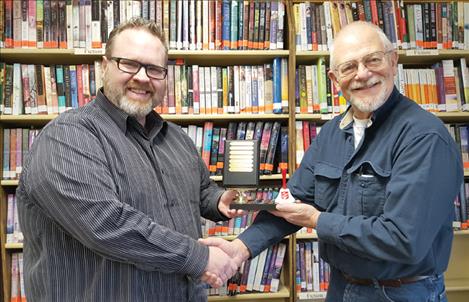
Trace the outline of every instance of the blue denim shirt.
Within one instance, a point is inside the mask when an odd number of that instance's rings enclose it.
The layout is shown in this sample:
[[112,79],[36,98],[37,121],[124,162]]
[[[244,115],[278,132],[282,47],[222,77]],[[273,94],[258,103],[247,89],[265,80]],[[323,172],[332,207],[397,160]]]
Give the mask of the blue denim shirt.
[[[319,218],[317,228],[321,255],[331,266],[357,278],[393,279],[403,277],[444,273],[448,264],[453,234],[454,201],[463,179],[461,155],[454,141],[441,121],[401,94],[394,88],[390,97],[372,116],[372,124],[366,131],[360,144],[354,149],[353,125],[350,110],[325,124],[318,136],[307,151],[299,168],[290,179],[288,186],[295,198],[313,205],[323,212]],[[265,212],[260,214],[253,225],[239,237],[248,247],[254,256],[264,248],[299,228]]]

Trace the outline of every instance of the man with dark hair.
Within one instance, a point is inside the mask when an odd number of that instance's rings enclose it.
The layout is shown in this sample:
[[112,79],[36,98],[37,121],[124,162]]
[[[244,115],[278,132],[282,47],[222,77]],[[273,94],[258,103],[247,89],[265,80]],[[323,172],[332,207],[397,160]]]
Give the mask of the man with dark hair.
[[141,19],[134,19],[115,28],[110,35],[102,62],[104,87],[100,89],[95,100],[83,107],[63,113],[45,127],[35,141],[24,166],[17,192],[18,208],[21,227],[24,234],[24,278],[28,300],[49,302],[54,301],[123,301],[207,301],[206,290],[201,279],[217,287],[236,271],[237,267],[230,257],[219,248],[206,246],[196,242],[201,236],[200,216],[216,221],[228,219],[242,213],[228,209],[236,193],[219,188],[209,177],[209,173],[190,138],[177,126],[163,119],[152,109],[162,102],[166,92],[167,52],[164,36],[155,23]]

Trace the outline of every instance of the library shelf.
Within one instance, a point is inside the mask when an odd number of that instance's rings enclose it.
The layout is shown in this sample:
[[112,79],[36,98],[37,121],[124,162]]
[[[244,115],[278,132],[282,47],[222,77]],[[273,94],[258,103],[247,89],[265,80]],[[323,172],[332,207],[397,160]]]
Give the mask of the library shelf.
[[[455,112],[432,112],[444,122],[456,123],[463,122],[467,122],[469,119],[469,112],[459,111]],[[295,120],[304,120],[313,121],[323,123],[335,117],[331,114],[295,114]]]
[[317,301],[315,300],[322,301],[326,298],[326,296],[327,292],[323,291],[319,291],[321,292],[301,292],[297,293],[297,300],[301,301],[302,300],[310,300]]
[[12,180],[1,180],[0,184],[1,184],[2,187],[13,186],[17,186],[19,181],[20,180],[14,179]]
[[246,302],[264,300],[271,302],[280,301],[285,301],[285,298],[290,298],[290,291],[285,285],[280,285],[278,292],[274,293],[259,293],[239,294],[235,296],[209,296],[207,301],[244,301]]
[[446,278],[445,280],[446,290],[449,292],[468,291],[469,291],[469,279],[467,278],[451,279],[453,278]]
[[306,233],[302,232],[300,233],[296,233],[296,237],[297,241],[299,239],[317,239],[317,234],[315,230],[314,230],[310,233]]
[[5,249],[10,250],[19,250],[23,249],[23,243],[6,243],[5,245]]
[[[273,174],[271,175],[262,175],[260,176],[260,180],[267,180],[265,181],[272,180],[280,180],[282,179],[282,175],[280,174]],[[4,187],[13,186],[17,186],[20,180],[14,179],[10,180],[2,180],[0,181],[0,185]],[[215,181],[222,181],[224,177],[220,176],[210,176],[211,179]],[[288,180],[289,176],[287,173],[287,178]]]

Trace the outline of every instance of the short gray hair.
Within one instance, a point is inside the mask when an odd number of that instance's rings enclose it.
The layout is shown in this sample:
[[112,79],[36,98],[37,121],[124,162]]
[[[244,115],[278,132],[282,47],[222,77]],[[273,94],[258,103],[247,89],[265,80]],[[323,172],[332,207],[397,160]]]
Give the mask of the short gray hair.
[[[364,25],[375,31],[378,35],[383,45],[384,51],[389,51],[394,49],[393,45],[389,39],[380,27],[372,23],[363,21],[355,21],[344,26],[338,34],[339,37],[341,31],[351,26]],[[330,68],[331,70],[335,68],[335,59],[333,54],[334,52],[334,47],[335,41],[334,39],[331,46],[329,51],[330,55],[329,60],[330,58]]]
[[120,24],[112,30],[107,41],[105,51],[105,56],[110,59],[114,42],[117,35],[124,31],[128,29],[139,29],[144,30],[148,32],[159,39],[164,46],[166,55],[167,55],[168,51],[167,43],[165,37],[164,33],[160,26],[153,21],[144,19],[140,17],[134,17],[128,21]]

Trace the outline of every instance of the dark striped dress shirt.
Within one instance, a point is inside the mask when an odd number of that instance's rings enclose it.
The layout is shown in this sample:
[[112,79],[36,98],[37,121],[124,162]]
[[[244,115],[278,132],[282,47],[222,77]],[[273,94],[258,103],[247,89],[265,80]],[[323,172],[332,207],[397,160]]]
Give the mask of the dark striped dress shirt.
[[206,293],[202,284],[197,281],[208,262],[208,248],[196,242],[201,236],[200,216],[216,221],[226,219],[217,209],[218,200],[223,191],[213,182],[191,139],[177,125],[164,121],[155,113],[148,114],[146,121],[146,130],[134,119],[110,103],[100,90],[96,100],[81,108],[63,113],[45,127],[33,145],[22,172],[17,194],[20,223],[25,238],[24,255],[24,277],[28,301],[36,302],[111,301],[207,301]]

